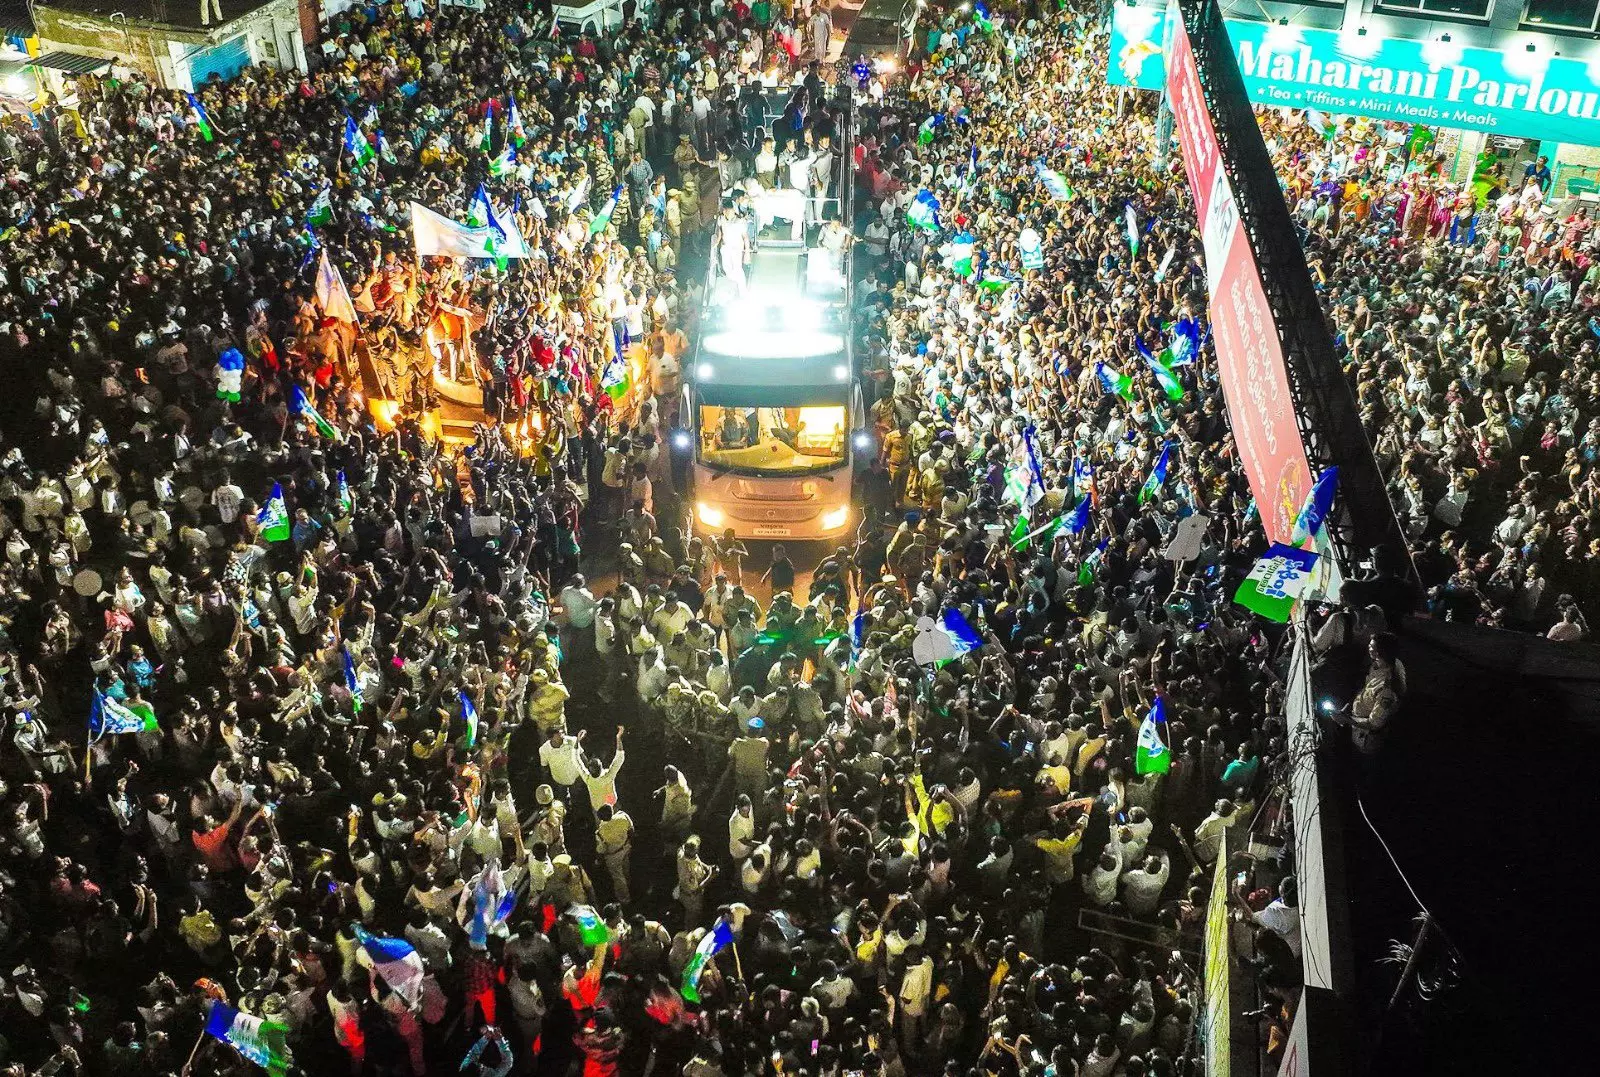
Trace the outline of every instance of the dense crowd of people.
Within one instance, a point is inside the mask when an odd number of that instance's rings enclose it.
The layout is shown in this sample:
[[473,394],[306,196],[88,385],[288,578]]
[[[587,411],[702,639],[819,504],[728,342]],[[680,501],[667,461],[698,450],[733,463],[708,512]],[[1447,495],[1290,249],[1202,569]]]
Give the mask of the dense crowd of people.
[[[135,79],[80,79],[78,105],[0,127],[0,350],[22,389],[2,403],[0,664],[8,729],[0,754],[0,1060],[13,1073],[244,1073],[254,1065],[203,1033],[217,1002],[267,1022],[276,1066],[383,1073],[988,1074],[1162,1075],[1195,1072],[1198,931],[1211,864],[1259,827],[1284,745],[1278,632],[1228,601],[1265,542],[1229,433],[1205,324],[1205,278],[1183,171],[1158,155],[1155,108],[1104,86],[1105,34],[1089,5],[932,14],[910,66],[888,78],[833,54],[823,6],[668,5],[603,36],[551,34],[548,18],[493,0],[484,11],[422,4],[346,10],[329,27],[312,76],[253,68],[187,96]],[[1435,614],[1583,638],[1600,424],[1593,336],[1596,235],[1587,216],[1552,213],[1546,172],[1505,178],[1491,160],[1454,185],[1445,159],[1377,124],[1345,123],[1330,140],[1295,113],[1260,116]],[[803,193],[807,230],[855,183],[856,314],[873,424],[859,535],[820,560],[803,591],[788,557],[680,527],[670,437],[702,268],[748,227],[750,183]],[[1292,998],[1300,939],[1293,877],[1264,871],[1234,893],[1265,999]],[[414,257],[408,201],[468,221],[481,188],[531,256],[497,263]],[[449,443],[430,420],[440,355],[479,376],[490,422]],[[918,640],[943,619],[969,627],[977,643],[945,665],[917,661]],[[359,329],[313,287],[325,257],[353,286]],[[1160,707],[1171,766],[1139,766],[1138,729]],[[1181,518],[1210,517],[1197,557],[1162,556]],[[844,160],[841,95],[853,92],[854,155]],[[368,401],[373,377],[401,404],[396,415]]]

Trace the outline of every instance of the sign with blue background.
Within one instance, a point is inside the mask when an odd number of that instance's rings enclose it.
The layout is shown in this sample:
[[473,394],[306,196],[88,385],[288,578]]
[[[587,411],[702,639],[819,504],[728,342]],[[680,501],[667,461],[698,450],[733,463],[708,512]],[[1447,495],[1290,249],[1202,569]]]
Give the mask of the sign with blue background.
[[[1504,52],[1437,41],[1422,41],[1229,19],[1225,21],[1248,95],[1258,104],[1373,117],[1384,120],[1485,131],[1501,135],[1600,146],[1600,88],[1593,65],[1536,52]],[[1119,2],[1114,6],[1107,78],[1110,84],[1160,90],[1166,78],[1162,46],[1166,30],[1166,7],[1131,7]]]

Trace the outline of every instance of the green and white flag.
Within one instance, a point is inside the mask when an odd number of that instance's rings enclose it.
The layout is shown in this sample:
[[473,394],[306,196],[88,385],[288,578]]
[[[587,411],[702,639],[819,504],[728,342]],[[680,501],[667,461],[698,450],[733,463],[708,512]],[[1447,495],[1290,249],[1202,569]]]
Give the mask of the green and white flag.
[[306,219],[308,224],[314,226],[321,226],[329,224],[332,220],[333,214],[331,203],[331,188],[324,187],[317,195],[308,209]]
[[97,740],[102,736],[128,733],[155,732],[159,729],[156,717],[150,705],[141,699],[136,699],[125,704],[114,699],[96,689],[89,720],[91,739]]
[[363,168],[375,158],[375,151],[362,130],[352,117],[347,115],[344,136],[344,148],[354,159],[356,169]]
[[1272,621],[1285,624],[1289,621],[1295,602],[1301,597],[1310,578],[1311,571],[1319,557],[1317,553],[1281,544],[1273,544],[1257,562],[1239,588],[1234,597],[1236,603]]
[[280,483],[275,482],[268,500],[259,511],[256,518],[261,536],[267,541],[272,542],[287,541],[291,536],[291,520],[287,511]]
[[1125,204],[1125,222],[1131,254],[1136,258],[1139,252],[1140,240],[1137,218],[1131,204]]
[[1163,700],[1158,695],[1139,729],[1134,763],[1136,774],[1143,775],[1169,773],[1172,758],[1167,739],[1167,724]]
[[600,212],[591,221],[588,227],[588,234],[591,238],[603,232],[609,227],[612,217],[619,203],[622,187],[619,183],[615,188]]

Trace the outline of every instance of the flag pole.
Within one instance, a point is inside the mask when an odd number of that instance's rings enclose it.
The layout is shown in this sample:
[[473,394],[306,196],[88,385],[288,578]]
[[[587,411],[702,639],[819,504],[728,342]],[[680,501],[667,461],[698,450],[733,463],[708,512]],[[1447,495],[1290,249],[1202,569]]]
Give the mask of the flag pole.
[[206,1037],[205,1021],[202,1023],[200,1032],[180,1072],[186,1077],[192,1072],[192,1065]]

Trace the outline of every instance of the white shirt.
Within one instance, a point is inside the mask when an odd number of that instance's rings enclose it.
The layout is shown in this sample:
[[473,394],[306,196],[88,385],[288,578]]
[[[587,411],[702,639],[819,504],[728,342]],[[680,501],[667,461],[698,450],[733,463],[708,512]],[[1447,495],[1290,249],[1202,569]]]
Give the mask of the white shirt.
[[579,743],[574,737],[564,735],[562,744],[558,746],[548,740],[540,746],[539,757],[540,762],[549,772],[553,783],[564,788],[569,787],[578,781],[581,775],[581,755]]
[[736,859],[742,859],[748,855],[754,847],[753,838],[755,827],[754,815],[745,816],[736,809],[729,819],[728,826],[730,855]]

